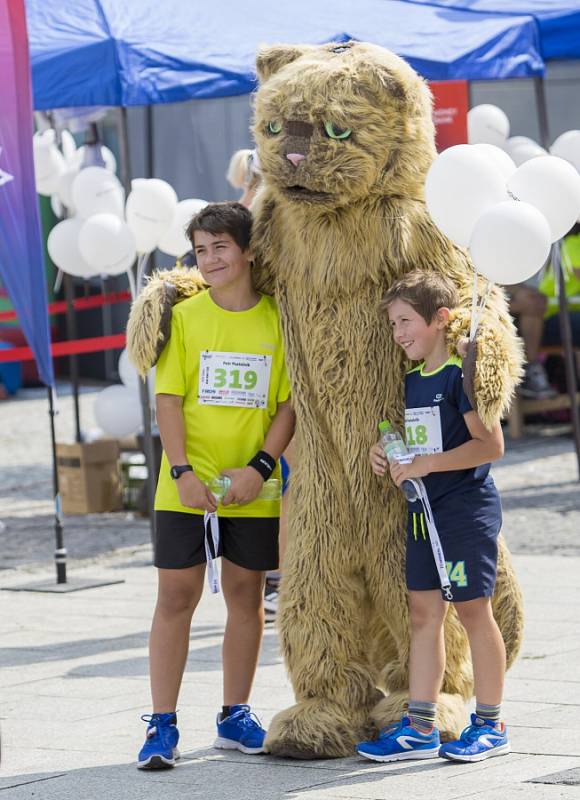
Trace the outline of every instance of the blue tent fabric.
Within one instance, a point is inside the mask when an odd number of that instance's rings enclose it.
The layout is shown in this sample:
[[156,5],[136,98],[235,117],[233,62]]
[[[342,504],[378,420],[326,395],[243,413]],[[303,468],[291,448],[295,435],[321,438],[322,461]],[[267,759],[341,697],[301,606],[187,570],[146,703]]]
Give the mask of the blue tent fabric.
[[580,59],[580,3],[576,0],[405,0],[411,4],[436,6],[450,10],[464,10],[474,12],[514,15],[525,15],[533,17],[538,25],[542,55],[545,60],[568,59]]
[[537,25],[531,17],[446,9],[394,0],[316,0],[294,0],[292,4],[267,4],[260,0],[222,0],[216,3],[174,0],[76,0],[73,4],[56,0],[26,0],[33,80],[35,109],[93,105],[144,105],[250,93],[255,87],[255,54],[260,45],[280,42],[317,44],[352,39],[372,42],[389,48],[409,61],[423,76],[431,80],[524,77],[543,74],[544,64],[540,55]]

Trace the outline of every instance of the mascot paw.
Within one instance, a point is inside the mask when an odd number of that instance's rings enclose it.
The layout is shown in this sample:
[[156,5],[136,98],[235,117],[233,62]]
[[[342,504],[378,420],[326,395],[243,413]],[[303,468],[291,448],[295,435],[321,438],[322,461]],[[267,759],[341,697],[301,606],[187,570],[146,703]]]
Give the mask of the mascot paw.
[[277,714],[271,722],[265,744],[266,751],[276,756],[299,759],[316,759],[345,757],[354,754],[356,743],[362,740],[367,732],[364,725],[366,714],[345,708],[329,700],[316,698],[299,703]]
[[472,341],[465,338],[461,339],[458,343],[457,349],[460,356],[462,356],[463,384],[464,391],[473,409],[477,410],[477,404],[474,385],[475,381],[477,354],[477,335]]
[[[439,728],[442,742],[457,739],[467,723],[467,713],[464,699],[458,694],[441,693],[438,700],[437,713],[437,724]],[[384,728],[399,721],[406,713],[408,700],[408,692],[398,691],[391,693],[380,701],[372,710],[371,717],[375,727],[375,733]]]

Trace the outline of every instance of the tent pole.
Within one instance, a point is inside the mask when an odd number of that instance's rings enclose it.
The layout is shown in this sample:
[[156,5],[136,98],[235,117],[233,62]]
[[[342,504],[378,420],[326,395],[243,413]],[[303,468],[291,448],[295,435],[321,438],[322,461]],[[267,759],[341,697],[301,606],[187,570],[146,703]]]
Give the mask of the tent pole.
[[56,543],[55,558],[57,584],[62,584],[67,583],[66,566],[67,551],[64,545],[63,531],[60,506],[61,506],[59,486],[57,454],[56,446],[55,423],[56,410],[54,406],[53,387],[47,386],[51,436],[52,462],[54,503],[55,511],[54,522]]
[[[80,421],[79,390],[79,364],[77,355],[70,355],[69,360],[70,376],[73,392],[75,423],[75,441],[78,443],[82,442],[81,426]],[[63,277],[66,303],[66,318],[67,338],[70,340],[77,340],[77,335],[75,313],[73,303],[74,299],[73,280],[72,276],[65,273]]]
[[[580,419],[577,398],[577,382],[571,326],[567,302],[564,277],[561,256],[561,244],[559,240],[552,245],[551,260],[558,296],[560,337],[563,348],[567,391],[570,399],[570,410],[578,467],[578,478],[580,481]],[[534,81],[539,128],[542,147],[549,151],[550,141],[545,86],[543,77],[535,77]]]
[[[156,488],[157,475],[152,433],[152,418],[149,395],[148,381],[140,379],[139,384],[139,389],[142,412],[143,426],[143,440],[147,470],[147,502],[150,524],[151,541],[154,542],[155,534],[154,500]],[[131,189],[131,170],[127,116],[127,111],[126,107],[121,107],[120,119],[122,174],[126,194],[128,195]],[[149,126],[145,125],[146,132]],[[137,286],[137,292],[141,288]]]

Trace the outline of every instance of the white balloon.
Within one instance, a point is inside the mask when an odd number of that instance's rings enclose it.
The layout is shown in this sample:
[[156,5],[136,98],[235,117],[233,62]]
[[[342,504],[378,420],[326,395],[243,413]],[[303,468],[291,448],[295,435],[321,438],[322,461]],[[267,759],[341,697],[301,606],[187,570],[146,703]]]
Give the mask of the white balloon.
[[532,159],[521,166],[508,181],[508,188],[515,197],[536,207],[546,218],[550,227],[553,243],[565,235],[576,221],[580,212],[580,175],[567,161],[553,156],[545,156]]
[[59,222],[50,232],[47,241],[48,252],[53,262],[64,272],[71,275],[87,279],[98,273],[96,269],[90,266],[80,253],[79,246],[79,234],[84,221],[74,217]]
[[161,237],[158,243],[158,248],[163,252],[174,257],[179,258],[189,251],[192,247],[191,243],[185,234],[185,230],[193,216],[203,209],[209,203],[200,199],[187,199],[177,203],[172,220],[168,229]]
[[534,142],[524,143],[512,148],[509,153],[514,162],[518,167],[530,160],[542,156],[548,155],[547,151]]
[[123,218],[124,214],[124,194],[123,189],[117,177],[104,168],[100,167],[88,167],[80,171],[72,184],[72,201],[77,211],[78,215],[86,219],[96,214],[108,213]]
[[515,136],[507,139],[507,140],[503,146],[503,148],[510,156],[513,149],[514,150],[522,145],[534,145],[539,148],[541,146],[534,140],[529,137],[523,136]]
[[138,388],[139,376],[136,369],[130,361],[126,347],[122,352],[119,358],[118,367],[119,376],[123,384],[129,388]]
[[167,182],[157,179],[137,179],[132,181],[132,190],[127,199],[126,210],[127,221],[136,238],[138,253],[149,253],[155,249],[160,238],[169,229],[177,204],[177,196],[173,188]]
[[52,211],[56,217],[60,219],[64,216],[65,210],[57,194],[52,194],[50,202]]
[[508,198],[504,177],[500,171],[487,157],[471,145],[457,145],[442,152],[434,161],[427,175],[425,187],[425,193],[427,208],[433,220],[439,229],[454,242],[462,246],[468,245],[476,221],[487,208]]
[[494,145],[483,143],[479,143],[474,145],[473,145],[477,150],[493,161],[493,162],[500,171],[506,181],[517,169],[516,165],[508,154],[502,149]]
[[510,125],[507,115],[498,107],[490,104],[481,104],[469,110],[467,119],[468,127],[468,141],[470,144],[485,143],[492,144],[500,147],[504,145],[509,135]]
[[76,142],[71,132],[65,129],[61,133],[61,146],[63,155],[68,166],[70,166],[72,161],[75,157],[77,150]]
[[[128,354],[126,347],[121,353],[118,364],[118,368],[119,376],[124,385],[133,391],[139,392],[139,384],[141,379],[136,369],[129,360]],[[147,380],[150,400],[153,404],[155,395],[155,366],[149,372],[147,376]]]
[[35,133],[33,137],[33,154],[36,189],[39,194],[49,196],[56,192],[59,178],[65,169],[65,159],[56,146],[56,135],[54,129],[49,129],[41,133]]
[[[104,168],[112,173],[116,173],[117,169],[117,164],[116,159],[112,151],[107,147],[101,144],[101,153],[104,163]],[[71,161],[71,166],[75,166],[79,169],[82,168],[85,156],[86,146],[82,145],[75,153]]]
[[540,270],[547,259],[550,252],[551,241],[549,225],[544,216],[533,206],[527,203],[509,200],[498,204],[484,212],[475,225],[469,248],[473,264],[478,272],[493,282],[507,285],[519,283],[526,280]]
[[68,210],[72,216],[76,213],[72,195],[72,187],[76,178],[79,173],[78,169],[69,167],[60,175],[57,186],[57,194],[60,201]]
[[554,142],[550,150],[550,154],[564,159],[570,163],[580,172],[580,130],[569,130],[558,137]]
[[137,392],[123,385],[117,384],[106,388],[96,395],[94,406],[94,416],[99,427],[109,435],[116,438],[120,438],[138,433],[142,426],[141,406]]
[[83,257],[98,273],[110,275],[118,275],[127,271],[135,261],[136,255],[135,237],[125,221],[112,214],[97,214],[84,222],[79,232],[79,248]]

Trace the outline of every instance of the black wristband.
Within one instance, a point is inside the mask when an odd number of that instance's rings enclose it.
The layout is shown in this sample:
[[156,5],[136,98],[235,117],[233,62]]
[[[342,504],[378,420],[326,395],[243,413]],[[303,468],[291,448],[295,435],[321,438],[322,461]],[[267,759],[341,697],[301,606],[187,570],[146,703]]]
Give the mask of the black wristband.
[[253,467],[261,476],[265,481],[269,479],[275,468],[277,462],[265,451],[261,450],[248,462],[248,466]]

